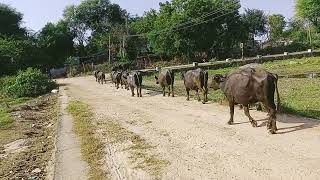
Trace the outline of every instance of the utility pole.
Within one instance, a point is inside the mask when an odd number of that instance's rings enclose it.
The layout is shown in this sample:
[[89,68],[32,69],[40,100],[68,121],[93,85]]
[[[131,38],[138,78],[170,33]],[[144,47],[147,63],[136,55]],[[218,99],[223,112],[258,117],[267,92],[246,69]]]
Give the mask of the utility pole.
[[244,59],[244,43],[240,43],[240,47],[242,51],[242,59]]
[[313,49],[312,45],[312,41],[311,30],[311,26],[309,21],[308,32],[310,44],[310,48]]
[[109,47],[109,65],[111,65],[111,36],[109,33],[109,44],[108,42],[109,46],[108,49]]

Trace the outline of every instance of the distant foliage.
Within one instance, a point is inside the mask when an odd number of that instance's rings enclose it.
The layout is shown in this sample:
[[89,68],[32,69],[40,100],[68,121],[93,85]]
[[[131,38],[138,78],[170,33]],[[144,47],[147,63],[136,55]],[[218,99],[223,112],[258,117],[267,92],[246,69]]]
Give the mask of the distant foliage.
[[320,33],[320,0],[297,0],[296,3],[296,9],[297,15],[306,20],[307,20],[313,24],[317,30],[318,33]]
[[[9,95],[13,97],[33,97],[44,94],[49,92],[53,89],[57,87],[57,85],[52,81],[44,74],[39,70],[37,69],[29,68],[25,71],[19,71],[14,83],[8,86],[5,91]],[[13,83],[10,80],[9,83]]]

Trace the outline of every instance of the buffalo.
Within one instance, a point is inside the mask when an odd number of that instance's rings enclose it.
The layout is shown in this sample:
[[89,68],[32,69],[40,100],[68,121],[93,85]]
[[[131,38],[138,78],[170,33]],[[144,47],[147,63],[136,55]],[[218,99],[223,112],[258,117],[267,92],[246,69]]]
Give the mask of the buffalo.
[[134,90],[136,87],[137,95],[138,97],[142,97],[142,92],[141,94],[142,86],[142,76],[141,72],[137,71],[130,73],[127,77],[127,82],[131,90],[132,94],[132,96],[136,95],[134,94]]
[[98,73],[101,71],[98,70],[96,71],[94,71],[94,76],[96,80],[97,83],[98,81]]
[[103,72],[99,71],[97,74],[97,79],[98,83],[103,84],[104,83],[106,79],[105,78],[105,74]]
[[174,72],[171,70],[162,70],[159,75],[159,77],[155,76],[156,84],[160,84],[161,88],[162,87],[163,91],[163,95],[164,97],[166,93],[165,92],[165,88],[168,87],[168,97],[169,97],[171,93],[172,97],[174,97]]
[[127,78],[129,75],[130,74],[126,71],[123,71],[121,75],[121,87],[122,89],[124,84],[125,88],[125,89],[129,90],[129,86],[128,83]]
[[184,84],[186,89],[187,95],[187,99],[189,102],[189,94],[190,90],[195,90],[197,94],[198,100],[199,101],[201,101],[199,94],[199,90],[203,92],[203,99],[202,103],[205,104],[208,100],[207,101],[208,87],[208,72],[202,69],[198,68],[199,69],[187,71],[186,73],[182,73],[182,79],[184,80]]
[[[270,134],[275,134],[277,130],[276,123],[276,114],[280,104],[280,99],[278,89],[278,76],[267,71],[262,69],[254,68],[247,68],[234,72],[226,76],[216,75],[212,77],[212,82],[210,86],[213,90],[221,89],[225,95],[229,103],[230,111],[230,119],[228,122],[229,125],[233,124],[234,120],[234,107],[236,104],[240,104],[243,106],[245,115],[248,117],[253,127],[257,127],[257,122],[250,116],[249,109],[249,105],[258,102],[262,103],[265,107],[269,114],[269,119],[267,124],[267,128]],[[275,91],[277,94],[277,107],[274,101]]]
[[116,88],[119,89],[119,85],[121,84],[121,76],[122,72],[117,70],[118,71],[112,71],[111,73],[111,77],[112,83],[114,83]]

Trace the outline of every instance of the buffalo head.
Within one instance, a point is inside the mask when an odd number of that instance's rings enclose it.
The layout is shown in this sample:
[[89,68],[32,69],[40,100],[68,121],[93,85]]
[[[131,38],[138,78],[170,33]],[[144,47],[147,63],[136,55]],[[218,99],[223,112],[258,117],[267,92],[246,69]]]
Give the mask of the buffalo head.
[[226,78],[225,76],[218,74],[213,76],[212,77],[212,81],[209,87],[215,90],[221,89],[220,88],[220,84],[223,82],[225,82]]

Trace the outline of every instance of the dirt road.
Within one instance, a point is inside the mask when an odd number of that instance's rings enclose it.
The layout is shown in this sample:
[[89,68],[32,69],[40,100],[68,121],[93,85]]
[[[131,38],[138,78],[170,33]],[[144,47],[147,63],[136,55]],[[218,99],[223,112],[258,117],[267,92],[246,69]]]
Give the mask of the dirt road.
[[68,113],[66,109],[69,103],[69,99],[67,95],[65,90],[60,90],[60,100],[61,108],[61,114],[57,139],[57,149],[56,156],[55,171],[54,180],[61,180],[65,179],[72,180],[72,179],[77,180],[87,179],[86,175],[87,171],[87,164],[81,160],[80,145],[79,139],[76,134],[73,130],[73,121],[72,116]]
[[[159,158],[168,162],[159,176],[164,179],[309,179],[320,179],[320,129],[319,122],[312,121],[305,118],[298,118],[285,115],[278,116],[278,135],[269,135],[265,126],[266,113],[251,111],[252,116],[258,120],[259,127],[253,129],[242,111],[236,109],[235,116],[235,124],[231,126],[226,124],[229,117],[228,107],[210,103],[205,105],[195,101],[186,102],[185,97],[168,98],[156,93],[143,90],[143,98],[131,97],[130,92],[122,89],[116,90],[111,84],[103,85],[97,84],[92,77],[83,77],[62,80],[58,82],[63,84],[72,98],[79,99],[89,104],[95,110],[98,122],[110,120],[120,123],[123,128],[141,137],[154,147],[152,150],[146,150]],[[106,158],[113,179],[149,179],[153,177],[142,169],[136,168],[132,163],[130,156],[121,144],[111,146],[106,143]]]

